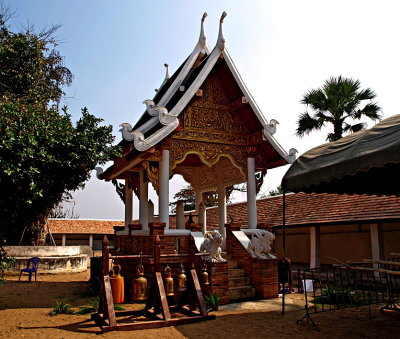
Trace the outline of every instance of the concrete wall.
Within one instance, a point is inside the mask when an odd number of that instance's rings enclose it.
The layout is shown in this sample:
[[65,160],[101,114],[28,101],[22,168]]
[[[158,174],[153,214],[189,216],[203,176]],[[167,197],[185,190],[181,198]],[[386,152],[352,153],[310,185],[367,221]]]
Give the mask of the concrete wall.
[[[67,246],[72,245],[79,245],[77,246],[89,245],[89,234],[66,234],[66,244]],[[93,237],[93,250],[101,250],[102,246],[102,242],[104,235],[105,234],[94,234]],[[53,237],[57,246],[61,246],[62,244],[62,234],[53,234]],[[113,246],[113,241],[114,235],[107,235],[109,242],[110,246]]]
[[77,255],[81,254],[80,246],[6,246],[4,248],[8,255],[16,257],[42,257],[63,256],[70,256]]
[[[372,257],[369,224],[358,224],[354,225],[344,225],[320,226],[321,241],[320,248],[321,264],[331,264],[348,261],[360,261],[363,259]],[[308,264],[310,261],[310,227],[300,227],[298,228],[286,228],[286,256],[290,258],[294,263],[301,263]],[[391,252],[400,252],[400,223],[383,223],[383,249],[384,257],[388,258]],[[282,230],[278,230],[274,244],[274,251],[280,256],[282,256]]]

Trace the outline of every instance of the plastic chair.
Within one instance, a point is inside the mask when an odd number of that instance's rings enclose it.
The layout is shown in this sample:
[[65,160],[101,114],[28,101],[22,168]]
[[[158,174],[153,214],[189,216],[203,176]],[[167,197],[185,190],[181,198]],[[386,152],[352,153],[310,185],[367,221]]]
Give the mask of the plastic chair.
[[21,269],[20,273],[19,280],[20,281],[22,273],[25,272],[29,274],[29,282],[31,282],[32,274],[33,273],[35,273],[35,280],[36,282],[37,275],[37,271],[39,264],[40,258],[36,257],[33,257],[28,260],[27,267],[22,269]]

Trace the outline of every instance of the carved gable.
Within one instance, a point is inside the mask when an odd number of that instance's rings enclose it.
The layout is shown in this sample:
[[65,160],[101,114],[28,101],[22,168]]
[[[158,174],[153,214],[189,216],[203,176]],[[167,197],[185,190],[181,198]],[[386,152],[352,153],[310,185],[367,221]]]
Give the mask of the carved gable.
[[212,73],[206,80],[201,88],[202,96],[195,99],[192,103],[181,115],[181,124],[184,130],[197,130],[227,133],[235,135],[245,135],[249,133],[243,122],[234,112],[235,105],[239,98],[230,98],[225,90],[221,80],[215,73]]

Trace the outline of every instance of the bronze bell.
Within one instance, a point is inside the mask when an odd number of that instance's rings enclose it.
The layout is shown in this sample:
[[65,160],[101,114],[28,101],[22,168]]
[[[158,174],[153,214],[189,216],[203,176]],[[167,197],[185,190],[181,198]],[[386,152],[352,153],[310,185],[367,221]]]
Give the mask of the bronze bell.
[[181,272],[179,276],[178,275],[177,286],[177,290],[181,292],[186,291],[186,282],[187,278],[186,277],[184,267],[182,263],[180,266],[180,270]]
[[168,264],[167,267],[165,269],[165,275],[166,273],[165,282],[165,288],[166,296],[174,296],[174,282],[171,273],[171,269]]
[[204,262],[204,264],[202,268],[202,281],[203,285],[209,285],[209,276],[207,270],[207,266]]
[[141,259],[140,262],[138,266],[137,267],[137,272],[138,276],[137,278],[133,280],[132,293],[132,299],[135,301],[143,301],[147,299],[146,293],[147,287],[147,280],[144,276],[144,268],[142,264]]

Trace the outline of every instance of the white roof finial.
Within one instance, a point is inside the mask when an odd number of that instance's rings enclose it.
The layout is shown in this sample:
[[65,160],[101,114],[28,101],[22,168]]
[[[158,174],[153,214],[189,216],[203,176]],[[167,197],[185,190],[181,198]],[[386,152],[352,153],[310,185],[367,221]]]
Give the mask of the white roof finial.
[[169,66],[166,62],[164,65],[166,69],[165,81],[169,79],[170,78],[169,71]]
[[218,38],[217,45],[220,51],[223,51],[225,46],[225,41],[222,30],[222,24],[224,20],[224,19],[227,15],[227,13],[225,12],[223,12],[220,19],[219,33]]
[[199,40],[199,44],[201,49],[204,50],[206,49],[206,37],[204,31],[204,24],[205,18],[206,18],[208,14],[205,11],[204,13],[201,20],[201,30]]
[[155,89],[156,92],[158,92],[168,80],[170,78],[169,71],[169,65],[166,63],[164,63],[164,67],[166,68],[166,72],[165,77],[159,89]]

